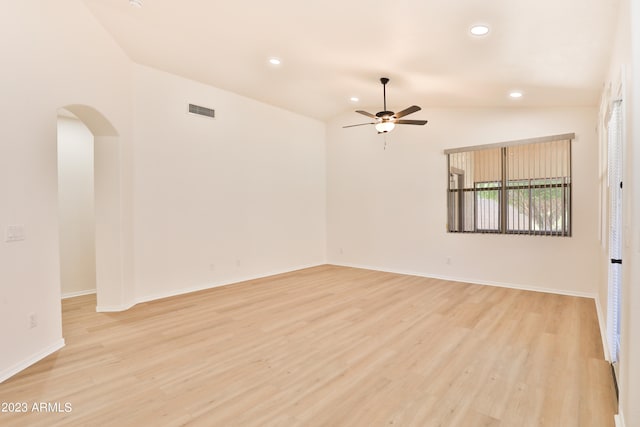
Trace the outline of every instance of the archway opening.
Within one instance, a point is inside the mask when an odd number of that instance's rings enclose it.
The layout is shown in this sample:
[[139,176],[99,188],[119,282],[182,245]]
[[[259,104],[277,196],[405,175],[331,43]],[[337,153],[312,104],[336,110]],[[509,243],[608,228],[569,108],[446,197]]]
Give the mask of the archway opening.
[[66,109],[59,109],[57,121],[58,189],[58,212],[61,294],[63,299],[96,293],[95,225],[94,202],[94,135],[78,117]]
[[109,120],[92,106],[74,104],[61,107],[58,111],[58,138],[60,257],[61,284],[63,297],[96,293],[96,311],[114,311],[123,309],[123,251],[122,238],[123,232],[121,187],[120,142],[119,134]]

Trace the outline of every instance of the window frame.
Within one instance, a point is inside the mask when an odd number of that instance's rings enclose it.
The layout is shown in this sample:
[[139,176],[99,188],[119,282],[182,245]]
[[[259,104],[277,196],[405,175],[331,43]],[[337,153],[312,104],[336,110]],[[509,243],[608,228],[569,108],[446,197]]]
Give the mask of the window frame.
[[[573,204],[572,177],[572,144],[575,138],[575,133],[571,133],[498,143],[450,149],[444,151],[447,162],[447,233],[501,234],[551,236],[571,237],[573,221],[572,208]],[[561,177],[525,178],[509,180],[507,168],[507,152],[508,148],[520,145],[530,145],[567,140],[567,170],[566,175]],[[532,199],[532,190],[552,190],[558,188],[562,189],[561,205],[562,211],[560,218],[562,226],[558,229],[546,230],[546,218],[544,229],[534,229],[533,215],[528,215],[528,230],[514,229],[510,225],[508,211],[510,205],[509,200],[510,191],[517,190],[528,190],[529,206],[533,206]],[[460,178],[453,189],[452,187],[453,176],[464,177],[465,171],[455,167],[451,163],[451,154],[495,149],[500,148],[500,171],[501,177],[500,181],[494,180],[473,182],[473,188],[460,187]],[[501,184],[490,188],[498,191],[498,229],[491,229],[478,228],[478,192],[478,184],[485,184],[487,181]],[[473,193],[473,230],[465,229],[465,195],[468,191]],[[514,182],[528,182],[528,185],[513,185]],[[534,182],[545,180],[542,184]]]

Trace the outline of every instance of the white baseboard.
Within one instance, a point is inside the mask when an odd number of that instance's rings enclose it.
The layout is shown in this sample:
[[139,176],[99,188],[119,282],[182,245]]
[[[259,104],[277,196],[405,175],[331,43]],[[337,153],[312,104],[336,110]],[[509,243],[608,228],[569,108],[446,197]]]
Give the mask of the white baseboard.
[[285,269],[266,272],[262,274],[256,275],[241,276],[237,278],[231,279],[234,281],[217,282],[209,283],[193,287],[170,291],[137,297],[135,300],[135,304],[161,299],[200,291],[239,283],[252,280],[265,278],[276,275],[288,273],[325,264],[311,264],[307,265],[297,266]]
[[550,288],[519,284],[492,281],[488,281],[471,278],[438,275],[411,271],[406,271],[369,266],[353,264],[329,263],[332,265],[356,268],[399,274],[443,280],[482,285],[509,288],[513,289],[531,291],[549,293],[561,295],[572,296],[596,299],[597,294],[593,293],[572,291]]
[[43,349],[24,360],[4,371],[0,372],[0,383],[1,383],[23,370],[65,346],[65,342],[63,338],[60,338],[59,340],[47,347]]
[[223,286],[226,286],[251,280],[260,279],[280,274],[288,273],[308,268],[320,266],[326,264],[313,264],[297,266],[281,270],[272,271],[257,275],[242,276],[237,278],[232,279],[233,281],[207,283],[202,285],[185,288],[136,297],[132,303],[119,306],[100,306],[96,307],[96,312],[115,312],[126,311],[137,304],[157,300],[191,293]]
[[626,427],[622,411],[619,412],[621,413],[614,415],[614,419],[615,427]]
[[133,306],[137,303],[133,302],[132,303],[114,306],[102,306],[100,305],[96,306],[96,312],[120,312],[125,311],[133,307]]
[[608,342],[606,324],[606,318],[602,309],[599,296],[596,296],[595,299],[596,308],[599,325],[602,342],[604,355],[604,359],[611,364],[612,361],[609,347]]
[[61,299],[66,299],[81,296],[87,295],[96,294],[96,289],[92,289],[90,290],[85,290],[72,292],[64,293],[61,295]]
[[197,286],[193,286],[188,288],[157,293],[149,295],[141,296],[135,299],[135,303],[133,305],[146,302],[177,296],[224,286],[226,286],[258,278],[266,277],[268,276],[256,276],[258,277],[245,278],[241,278],[232,282],[223,282],[209,283]]

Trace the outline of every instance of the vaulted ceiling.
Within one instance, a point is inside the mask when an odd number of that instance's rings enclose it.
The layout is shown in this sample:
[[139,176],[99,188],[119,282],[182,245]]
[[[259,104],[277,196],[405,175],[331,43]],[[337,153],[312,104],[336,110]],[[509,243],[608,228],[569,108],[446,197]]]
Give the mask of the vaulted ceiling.
[[[391,79],[387,92],[389,107],[398,110],[416,102],[423,107],[597,106],[609,59],[618,1],[614,0],[399,0],[393,2],[374,0],[333,0],[313,1],[285,0],[257,1],[181,0],[145,0],[142,8],[131,7],[128,0],[82,0],[133,61],[221,88],[308,116],[325,120],[345,111],[361,108],[376,111],[381,109],[382,93],[379,78],[385,76]],[[490,26],[490,33],[483,37],[472,36],[468,29],[477,22]],[[525,96],[515,101],[507,95],[511,90],[521,90]],[[273,56],[282,60],[278,67],[267,62]],[[355,95],[359,102],[349,101]]]

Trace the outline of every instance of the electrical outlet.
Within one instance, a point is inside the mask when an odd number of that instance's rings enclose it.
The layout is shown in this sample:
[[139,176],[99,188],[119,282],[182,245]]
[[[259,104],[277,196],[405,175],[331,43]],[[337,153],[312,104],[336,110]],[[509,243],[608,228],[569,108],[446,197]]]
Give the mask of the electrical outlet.
[[209,266],[209,270],[213,272],[216,269],[215,264],[211,263]]
[[447,265],[451,265],[452,263],[452,261],[450,257],[447,257],[445,261]]
[[37,315],[34,313],[30,313],[28,317],[29,323],[29,328],[32,329],[36,327],[37,327],[38,323]]
[[20,225],[10,225],[6,227],[5,234],[5,242],[14,242],[18,241],[25,240],[25,235],[24,226]]

